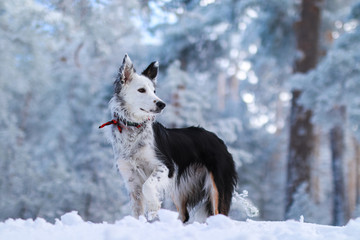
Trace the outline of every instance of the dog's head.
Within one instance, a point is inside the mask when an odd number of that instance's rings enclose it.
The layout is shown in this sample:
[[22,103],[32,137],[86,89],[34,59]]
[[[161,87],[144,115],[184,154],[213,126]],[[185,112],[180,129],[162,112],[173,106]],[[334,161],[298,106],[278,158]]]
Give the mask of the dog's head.
[[163,110],[166,105],[156,94],[155,90],[158,71],[159,66],[158,62],[152,62],[141,74],[137,74],[128,55],[126,54],[123,60],[122,66],[119,68],[119,72],[114,84],[114,96],[111,102],[111,109],[114,113],[123,114],[132,121],[139,122],[145,121],[150,118],[152,118]]

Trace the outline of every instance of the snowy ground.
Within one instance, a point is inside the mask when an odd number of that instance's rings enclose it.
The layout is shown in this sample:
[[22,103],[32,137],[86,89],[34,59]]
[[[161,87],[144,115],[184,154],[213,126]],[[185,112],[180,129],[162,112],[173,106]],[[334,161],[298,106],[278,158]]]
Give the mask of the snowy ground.
[[84,222],[76,212],[72,212],[64,215],[54,224],[49,223],[42,219],[32,220],[14,220],[10,219],[4,222],[0,222],[0,240],[64,240],[80,239],[93,240],[143,239],[146,240],[157,239],[204,239],[209,240],[213,239],[217,240],[228,239],[255,240],[274,240],[278,239],[285,240],[318,240],[322,239],[327,240],[331,239],[338,240],[360,239],[360,218],[350,221],[345,227],[336,227],[312,224],[294,221],[278,222],[263,222],[249,221],[243,222],[235,221],[221,215],[210,217],[205,224],[194,223],[187,225],[183,225],[177,218],[177,214],[167,210],[159,210],[160,221],[152,223],[148,223],[143,219],[137,220],[129,216],[122,219],[113,224],[104,223],[98,224],[88,222]]

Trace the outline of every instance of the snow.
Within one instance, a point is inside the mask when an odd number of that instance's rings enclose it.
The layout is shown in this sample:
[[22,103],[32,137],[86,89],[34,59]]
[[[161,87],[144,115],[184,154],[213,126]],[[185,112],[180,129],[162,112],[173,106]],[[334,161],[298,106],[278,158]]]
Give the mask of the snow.
[[34,239],[39,240],[78,239],[97,240],[144,239],[149,240],[154,239],[158,240],[165,239],[204,239],[208,240],[215,239],[231,239],[254,240],[260,239],[273,240],[279,239],[284,240],[288,239],[295,240],[326,240],[330,239],[343,240],[359,239],[360,233],[360,218],[351,221],[344,227],[338,227],[313,224],[291,220],[283,222],[271,222],[247,220],[242,222],[233,220],[225,216],[221,215],[213,216],[207,219],[206,223],[201,224],[196,222],[192,224],[184,225],[177,218],[177,213],[167,210],[159,210],[159,221],[148,223],[143,216],[138,220],[130,216],[127,216],[113,224],[105,223],[98,224],[83,221],[77,212],[73,211],[64,215],[53,224],[48,222],[41,218],[35,220],[9,219],[4,222],[0,222],[0,239],[5,240],[9,239],[14,240],[29,240]]

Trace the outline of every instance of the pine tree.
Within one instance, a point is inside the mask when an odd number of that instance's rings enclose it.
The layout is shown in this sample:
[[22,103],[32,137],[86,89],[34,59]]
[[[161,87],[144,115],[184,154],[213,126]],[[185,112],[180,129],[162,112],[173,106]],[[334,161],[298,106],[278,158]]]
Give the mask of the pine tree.
[[[298,102],[301,94],[301,90],[294,90],[293,94],[290,118],[290,137],[288,161],[287,174],[286,207],[285,213],[287,218],[291,217],[290,209],[296,200],[294,197],[300,187],[305,186],[305,194],[309,194],[310,184],[311,163],[313,155],[314,143],[314,134],[313,125],[311,122],[312,111],[306,109]],[[303,0],[301,6],[301,17],[299,21],[296,25],[297,48],[302,54],[301,58],[297,60],[294,68],[294,72],[298,72],[305,73],[315,67],[317,63],[318,53],[318,41],[320,21],[320,9],[319,5],[321,1]]]

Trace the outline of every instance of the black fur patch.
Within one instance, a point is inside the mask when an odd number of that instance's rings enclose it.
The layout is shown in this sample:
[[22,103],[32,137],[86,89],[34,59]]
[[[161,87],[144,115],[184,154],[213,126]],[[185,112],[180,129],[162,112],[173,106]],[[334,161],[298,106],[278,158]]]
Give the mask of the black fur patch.
[[[222,140],[218,138],[215,134],[198,127],[193,127],[177,129],[168,129],[159,123],[155,122],[153,126],[155,141],[157,152],[157,156],[169,169],[169,177],[173,176],[175,169],[177,169],[177,178],[176,184],[181,184],[180,179],[188,174],[189,168],[195,166],[204,167],[213,174],[214,179],[219,195],[219,213],[227,215],[229,211],[233,192],[237,182],[237,176],[233,159],[226,146]],[[190,193],[187,197],[189,206],[194,206],[205,197],[205,192],[201,190],[203,186],[199,186],[199,190],[196,194]],[[199,184],[204,184],[204,180],[200,175]],[[213,214],[209,209],[209,215]]]

